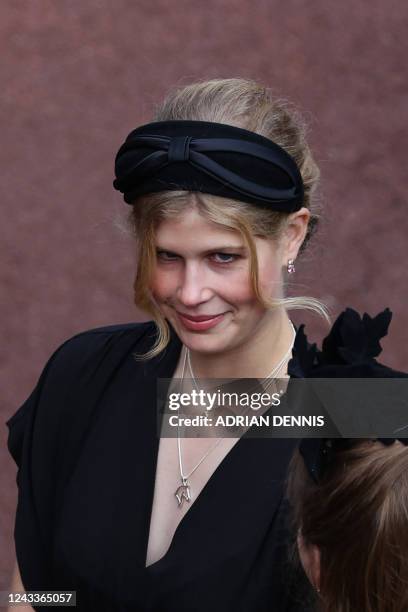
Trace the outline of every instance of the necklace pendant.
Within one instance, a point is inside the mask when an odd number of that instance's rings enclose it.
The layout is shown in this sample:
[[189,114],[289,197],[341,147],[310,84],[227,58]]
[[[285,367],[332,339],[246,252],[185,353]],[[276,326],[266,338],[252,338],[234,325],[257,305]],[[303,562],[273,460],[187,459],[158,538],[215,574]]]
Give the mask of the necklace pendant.
[[177,489],[175,493],[176,498],[178,502],[178,507],[181,507],[183,505],[184,501],[190,502],[191,498],[191,495],[190,486],[188,483],[187,479],[182,479],[182,485],[180,485]]

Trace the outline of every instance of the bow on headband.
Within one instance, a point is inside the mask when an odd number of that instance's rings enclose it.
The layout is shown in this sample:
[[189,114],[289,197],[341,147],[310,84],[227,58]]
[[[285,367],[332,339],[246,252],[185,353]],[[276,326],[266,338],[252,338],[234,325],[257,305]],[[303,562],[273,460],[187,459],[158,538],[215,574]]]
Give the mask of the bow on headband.
[[210,122],[173,120],[147,124],[132,131],[116,155],[114,188],[124,193],[124,201],[131,205],[139,195],[167,190],[198,191],[235,199],[281,211],[292,212],[301,208],[303,199],[303,182],[298,168],[292,157],[276,143],[256,133],[229,125]]
[[[379,363],[375,359],[382,351],[379,340],[386,335],[392,316],[391,311],[387,308],[372,318],[365,312],[362,318],[354,309],[348,308],[339,315],[322,344],[322,350],[317,349],[316,344],[310,345],[304,332],[304,325],[300,326],[295,341],[292,360],[288,363],[288,373],[292,378],[407,378],[408,374],[394,370]],[[337,450],[347,448],[353,444],[353,439],[338,438],[328,439],[306,438],[301,441],[299,448],[309,472],[317,484],[321,480],[329,463],[333,460]],[[398,440],[408,446],[408,438],[377,438],[384,444],[389,445]],[[392,407],[389,403],[386,407],[389,411]]]

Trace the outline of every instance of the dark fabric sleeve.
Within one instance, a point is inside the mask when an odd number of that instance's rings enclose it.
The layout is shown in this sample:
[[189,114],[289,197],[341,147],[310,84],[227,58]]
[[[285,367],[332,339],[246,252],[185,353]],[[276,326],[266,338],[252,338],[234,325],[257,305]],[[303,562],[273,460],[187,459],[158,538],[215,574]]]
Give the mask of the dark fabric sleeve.
[[22,458],[24,438],[27,422],[31,413],[33,412],[38,396],[38,390],[40,386],[40,381],[39,381],[29,397],[15,413],[15,414],[6,421],[6,424],[9,430],[7,445],[8,449],[16,464],[18,469],[16,479],[18,485],[19,483],[20,469]]
[[[43,590],[51,587],[50,554],[51,538],[47,523],[48,516],[42,517],[37,499],[41,500],[41,505],[52,505],[52,453],[49,454],[55,434],[49,425],[38,419],[40,401],[46,402],[44,391],[51,366],[62,347],[60,347],[48,361],[34,389],[28,398],[10,419],[6,423],[9,430],[8,441],[8,448],[18,468],[16,479],[18,487],[18,497],[14,530],[17,561],[25,588]],[[36,441],[38,437],[38,424],[45,429],[39,434],[49,440],[44,446],[39,446]],[[47,462],[50,469],[42,469]]]
[[131,324],[86,331],[66,341],[56,350],[47,363],[32,393],[6,424],[9,429],[8,448],[18,468],[17,474],[18,496],[14,532],[17,561],[25,590],[51,590],[60,588],[53,577],[53,536],[58,507],[62,496],[65,481],[62,468],[73,465],[76,459],[71,456],[77,447],[72,442],[87,426],[90,417],[85,408],[90,405],[89,398],[94,398],[93,408],[97,407],[97,399],[112,370],[120,365],[124,355],[137,346],[137,342],[143,331],[152,329],[146,324]]

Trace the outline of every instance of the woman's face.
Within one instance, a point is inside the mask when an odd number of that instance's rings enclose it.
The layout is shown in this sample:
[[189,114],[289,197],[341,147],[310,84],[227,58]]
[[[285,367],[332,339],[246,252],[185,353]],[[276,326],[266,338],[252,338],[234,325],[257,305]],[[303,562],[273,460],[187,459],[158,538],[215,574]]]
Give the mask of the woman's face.
[[[249,273],[249,253],[239,233],[212,222],[200,215],[196,208],[190,208],[177,218],[162,221],[156,231],[157,262],[152,279],[151,289],[154,298],[162,313],[172,325],[182,342],[193,351],[210,353],[230,350],[254,338],[266,323],[270,312],[260,305],[252,291]],[[280,297],[282,261],[277,243],[256,236],[255,241],[258,259],[260,289],[262,294],[269,297]]]

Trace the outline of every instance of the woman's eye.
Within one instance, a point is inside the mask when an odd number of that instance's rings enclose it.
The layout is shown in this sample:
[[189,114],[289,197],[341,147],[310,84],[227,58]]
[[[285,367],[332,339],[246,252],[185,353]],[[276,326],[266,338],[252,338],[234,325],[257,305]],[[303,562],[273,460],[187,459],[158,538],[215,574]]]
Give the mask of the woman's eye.
[[[214,262],[218,264],[228,264],[234,261],[239,258],[239,255],[221,252],[217,252],[210,255],[210,259]],[[179,257],[178,255],[168,251],[160,250],[156,250],[157,259],[166,262],[178,261]]]
[[177,259],[177,255],[174,254],[170,252],[164,251],[157,251],[156,254],[158,259],[160,259],[164,261],[173,261]]
[[239,256],[234,254],[224,253],[214,253],[212,257],[213,257],[217,264],[218,263],[231,263],[236,260]]

